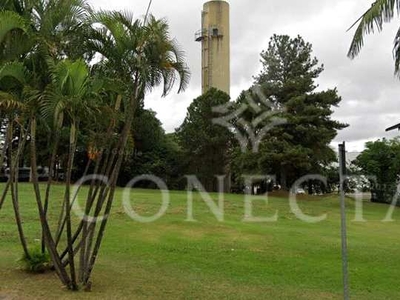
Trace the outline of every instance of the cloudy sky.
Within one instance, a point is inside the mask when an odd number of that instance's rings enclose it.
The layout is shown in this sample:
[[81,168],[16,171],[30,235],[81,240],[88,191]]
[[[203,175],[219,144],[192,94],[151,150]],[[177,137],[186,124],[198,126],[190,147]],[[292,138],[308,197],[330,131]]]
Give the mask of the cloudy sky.
[[[252,76],[257,74],[260,70],[259,53],[267,47],[269,39],[274,33],[294,36],[299,34],[307,41],[313,44],[314,54],[326,67],[318,82],[321,89],[337,87],[343,100],[333,117],[347,123],[351,126],[340,133],[334,142],[347,141],[349,151],[361,151],[366,140],[397,136],[399,132],[385,133],[385,128],[400,122],[400,81],[393,76],[394,66],[392,52],[393,39],[397,29],[395,20],[386,26],[382,33],[368,36],[363,50],[359,57],[352,61],[346,55],[352,36],[346,29],[372,4],[372,0],[231,0],[231,87],[231,98],[236,98],[242,90],[249,88],[252,83]],[[194,34],[201,26],[200,14],[204,0],[153,0],[152,13],[157,17],[165,17],[169,21],[172,35],[175,36],[185,51],[192,76],[189,88],[182,94],[171,93],[167,98],[160,98],[161,92],[156,90],[146,98],[146,107],[154,110],[167,132],[171,132],[180,125],[186,114],[186,109],[193,99],[201,94],[200,70],[200,45],[194,41]],[[147,7],[147,0],[89,0],[95,8],[132,11],[137,17],[143,16]]]

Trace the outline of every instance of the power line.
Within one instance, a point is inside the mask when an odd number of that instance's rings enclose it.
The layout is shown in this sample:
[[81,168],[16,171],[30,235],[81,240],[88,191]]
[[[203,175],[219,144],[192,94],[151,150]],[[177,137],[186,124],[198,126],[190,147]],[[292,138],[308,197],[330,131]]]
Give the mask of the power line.
[[147,22],[147,20],[150,10],[153,0],[150,0],[149,3],[145,16],[144,20],[144,24],[148,23]]

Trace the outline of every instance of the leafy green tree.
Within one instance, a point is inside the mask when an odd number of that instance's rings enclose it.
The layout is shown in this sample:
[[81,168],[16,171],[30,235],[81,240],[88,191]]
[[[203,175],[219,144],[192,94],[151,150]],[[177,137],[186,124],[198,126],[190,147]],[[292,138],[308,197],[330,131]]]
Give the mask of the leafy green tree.
[[397,137],[396,139],[390,140],[384,139],[366,143],[366,148],[356,159],[353,163],[360,169],[362,174],[376,177],[376,182],[371,182],[373,187],[372,192],[377,195],[372,199],[374,201],[391,203],[396,189],[396,185],[399,181],[400,169],[400,141]]
[[212,110],[217,106],[226,105],[229,101],[229,96],[225,93],[216,89],[210,89],[209,91],[194,100],[188,109],[186,117],[182,124],[177,130],[177,136],[185,156],[186,170],[188,173],[197,175],[205,188],[210,191],[217,191],[217,183],[215,175],[222,175],[227,174],[227,169],[230,160],[229,156],[230,142],[232,138],[232,134],[228,129],[213,123],[213,120],[220,115]]
[[[167,184],[169,188],[179,188],[179,182],[183,175],[181,159],[181,151],[179,146],[172,135],[166,135],[162,127],[161,123],[156,117],[155,112],[150,110],[140,109],[137,114],[132,127],[132,135],[133,145],[132,150],[124,164],[119,181],[120,186],[125,186],[133,177],[145,174],[151,174],[163,179]],[[139,182],[136,186],[147,187],[155,187],[147,182]]]
[[[341,100],[336,89],[317,91],[315,81],[324,69],[312,55],[312,46],[304,41],[300,36],[294,38],[284,35],[274,35],[271,39],[267,50],[261,53],[262,71],[255,79],[255,87],[244,93],[237,100],[237,104],[246,104],[249,108],[256,106],[263,109],[259,112],[250,109],[241,117],[258,125],[253,129],[256,135],[266,129],[257,154],[250,157],[252,166],[258,167],[254,170],[263,173],[276,174],[281,185],[285,189],[299,177],[306,174],[322,172],[322,168],[336,160],[335,154],[329,145],[339,130],[348,126],[332,119],[333,108],[337,106]],[[274,121],[279,118],[280,122],[274,125]]]
[[175,133],[166,134],[165,138],[163,152],[164,162],[167,166],[166,168],[167,170],[165,180],[169,188],[173,190],[181,190],[185,188],[186,184],[186,179],[184,176],[185,169],[183,164],[184,158],[184,154],[182,149],[179,143],[179,140]]

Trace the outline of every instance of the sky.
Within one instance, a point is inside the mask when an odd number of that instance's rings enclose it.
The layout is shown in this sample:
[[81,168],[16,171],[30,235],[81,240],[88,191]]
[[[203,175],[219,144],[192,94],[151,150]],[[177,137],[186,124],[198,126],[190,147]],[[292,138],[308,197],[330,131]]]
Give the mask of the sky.
[[[386,133],[384,129],[400,122],[400,81],[394,74],[394,63],[392,54],[393,40],[398,28],[398,19],[385,25],[383,32],[367,36],[364,47],[357,59],[351,60],[346,56],[354,31],[346,32],[349,26],[371,6],[372,0],[230,0],[231,14],[231,98],[235,100],[242,90],[249,89],[253,81],[252,77],[261,71],[260,52],[267,49],[270,37],[274,34],[300,35],[313,45],[314,54],[326,68],[318,80],[319,89],[337,88],[342,101],[332,117],[351,126],[339,132],[331,146],[337,147],[338,142],[346,141],[348,151],[362,151],[366,141],[398,136],[399,132]],[[201,12],[204,0],[153,0],[151,11],[157,18],[166,18],[170,25],[171,36],[175,37],[186,54],[186,59],[192,75],[190,85],[184,93],[177,94],[175,89],[167,98],[161,98],[161,90],[155,90],[145,98],[145,107],[155,111],[166,132],[173,132],[175,128],[179,127],[186,115],[186,110],[192,101],[201,94],[201,81],[200,77],[201,65],[201,51],[200,44],[194,41],[194,33],[201,28]],[[88,0],[95,8],[106,10],[129,10],[140,19],[145,13],[149,2],[142,0]]]

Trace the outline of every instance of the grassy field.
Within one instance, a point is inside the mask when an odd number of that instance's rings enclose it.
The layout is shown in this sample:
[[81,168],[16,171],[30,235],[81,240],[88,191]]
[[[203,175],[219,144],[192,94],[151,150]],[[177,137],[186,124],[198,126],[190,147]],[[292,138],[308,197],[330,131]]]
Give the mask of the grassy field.
[[[304,212],[313,215],[328,214],[327,220],[316,224],[309,224],[299,221],[290,210],[287,198],[277,195],[270,197],[268,206],[262,201],[254,202],[254,211],[257,216],[272,216],[275,210],[279,210],[279,221],[272,223],[243,223],[244,203],[242,195],[225,195],[225,221],[219,223],[204,203],[195,194],[194,217],[198,222],[186,222],[187,195],[182,192],[171,192],[171,204],[165,216],[155,222],[146,224],[134,222],[124,212],[121,202],[122,191],[118,191],[113,212],[93,278],[93,291],[74,293],[64,290],[54,274],[32,275],[20,270],[17,262],[22,253],[18,240],[10,200],[0,212],[0,299],[203,299],[341,299],[340,211],[338,197],[303,197],[299,202]],[[394,215],[395,223],[382,223],[389,206],[368,203],[364,204],[364,217],[368,222],[352,222],[354,215],[354,206],[352,200],[347,200],[348,206],[349,263],[352,299],[400,299],[399,279],[400,275],[400,210],[396,209]],[[24,224],[29,242],[33,246],[40,237],[38,218],[30,185],[22,185],[20,193]],[[150,215],[158,211],[161,201],[159,191],[133,190],[133,206],[139,214]],[[61,186],[54,191],[52,206],[58,206],[62,191]]]

